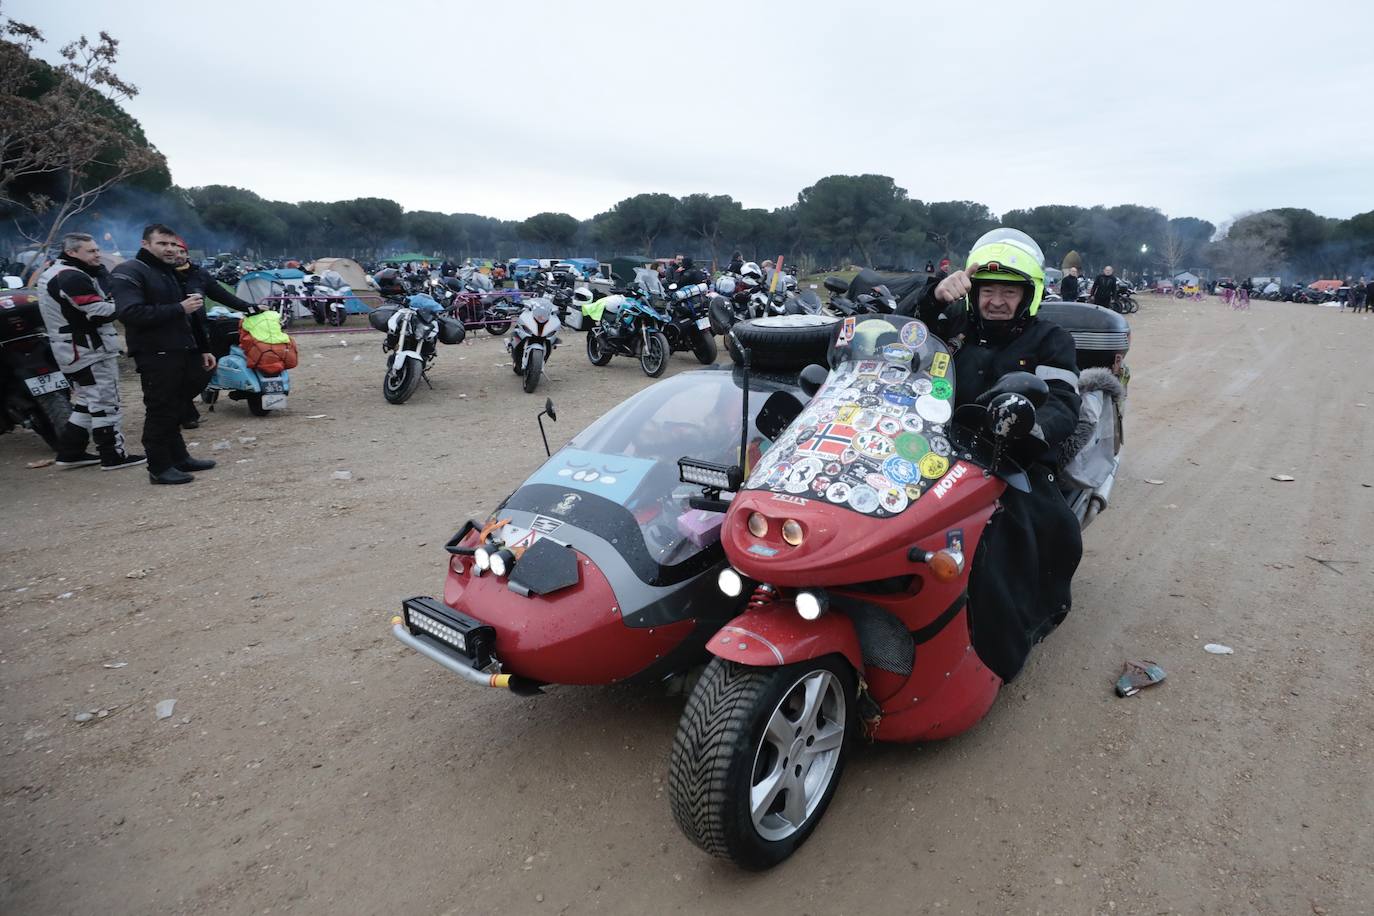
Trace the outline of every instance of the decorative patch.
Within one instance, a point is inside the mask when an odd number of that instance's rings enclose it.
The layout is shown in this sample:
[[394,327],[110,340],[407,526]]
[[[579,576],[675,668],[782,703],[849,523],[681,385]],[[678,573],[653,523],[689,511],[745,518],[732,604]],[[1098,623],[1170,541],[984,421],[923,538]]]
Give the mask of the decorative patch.
[[929,370],[929,374],[934,378],[944,378],[947,374],[950,361],[950,357],[948,353],[942,352],[938,352],[934,354]]
[[837,339],[837,345],[846,345],[853,339],[856,325],[856,317],[850,316],[843,320]]
[[913,357],[913,352],[900,344],[888,344],[881,348],[881,352],[885,360],[895,363],[906,362],[911,362]]
[[915,406],[917,413],[925,420],[933,424],[942,424],[948,421],[952,415],[952,408],[949,401],[936,398],[930,394],[917,399]]
[[806,439],[799,439],[796,448],[798,452],[832,458],[838,457],[850,444],[856,432],[854,427],[838,423],[831,423],[812,431]]
[[849,483],[842,481],[835,481],[828,488],[825,494],[826,499],[834,503],[846,503],[852,491],[852,487]]
[[877,492],[872,488],[866,485],[853,488],[848,497],[848,504],[857,511],[866,514],[873,512],[879,505],[879,497]]
[[948,458],[951,454],[952,450],[949,442],[944,436],[931,436],[929,442],[929,447],[932,452],[943,457]]
[[932,452],[920,459],[919,466],[922,476],[929,479],[936,479],[944,475],[949,468],[949,460]]
[[920,378],[913,381],[910,386],[914,394],[918,397],[931,394],[933,387],[933,383],[931,379],[927,378]]
[[894,443],[895,449],[898,455],[911,462],[918,461],[931,450],[927,440],[923,437],[914,433],[903,433],[895,438]]
[[931,396],[935,398],[947,401],[953,396],[953,385],[946,379],[941,378],[933,380],[932,385]]
[[893,456],[885,461],[883,467],[883,473],[890,480],[896,484],[904,485],[918,482],[922,475],[914,463],[906,458],[899,456]]
[[531,525],[532,529],[544,534],[551,534],[561,528],[563,524],[561,521],[540,515],[536,515]]
[[905,366],[889,364],[882,369],[879,374],[879,380],[889,384],[898,384],[904,382],[910,373],[910,369]]
[[908,504],[909,500],[904,487],[893,486],[879,491],[879,505],[886,511],[894,515],[903,511]]
[[907,413],[901,418],[904,431],[911,433],[921,433],[924,427],[924,423],[920,416],[914,413]]
[[883,417],[878,421],[877,430],[884,435],[890,437],[898,435],[902,430],[902,426],[899,420],[892,417]]
[[880,433],[870,431],[859,433],[854,440],[854,444],[860,453],[871,457],[884,459],[893,453],[894,447],[893,441]]
[[928,329],[923,322],[916,320],[903,325],[899,332],[900,341],[907,347],[914,350],[922,346],[928,338]]

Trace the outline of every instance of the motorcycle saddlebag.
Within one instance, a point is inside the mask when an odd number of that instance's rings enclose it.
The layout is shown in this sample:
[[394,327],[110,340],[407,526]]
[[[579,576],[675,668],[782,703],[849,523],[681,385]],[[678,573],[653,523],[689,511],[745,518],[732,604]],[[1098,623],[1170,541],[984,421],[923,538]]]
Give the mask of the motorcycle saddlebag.
[[397,309],[393,306],[384,306],[375,309],[368,313],[368,321],[372,328],[385,333],[388,329],[387,324],[392,316],[396,313]]
[[1112,369],[1116,367],[1118,359],[1123,359],[1130,346],[1130,327],[1125,317],[1115,311],[1088,303],[1052,301],[1042,303],[1037,315],[1069,331],[1075,342],[1079,370],[1097,367]]
[[228,355],[231,346],[239,343],[240,317],[236,315],[222,317],[212,316],[208,318],[208,333],[211,351],[217,359],[221,359]]
[[443,316],[436,316],[439,326],[438,340],[442,343],[448,345],[461,343],[465,336],[465,327],[461,321]]

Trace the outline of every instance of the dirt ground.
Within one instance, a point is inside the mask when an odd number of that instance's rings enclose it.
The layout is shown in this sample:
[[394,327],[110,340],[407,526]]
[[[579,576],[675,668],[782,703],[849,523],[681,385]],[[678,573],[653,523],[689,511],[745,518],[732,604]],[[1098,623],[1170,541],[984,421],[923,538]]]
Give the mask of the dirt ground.
[[[398,408],[382,401],[379,337],[371,332],[304,336],[289,411],[260,420],[224,401],[188,439],[221,464],[189,487],[149,487],[142,471],[27,469],[43,446],[26,432],[0,439],[0,911],[8,913],[649,913],[1371,913],[1374,905],[1374,383],[1374,320],[1326,308],[1259,301],[1249,313],[1146,296],[1135,326],[1125,460],[1111,508],[1089,529],[1072,612],[972,733],[934,745],[859,747],[820,830],[791,861],[767,874],[746,874],[704,856],[677,832],[666,804],[667,757],[683,700],[660,690],[564,688],[530,700],[468,686],[392,640],[387,622],[404,596],[442,593],[445,541],[468,516],[482,516],[543,459],[534,415],[547,394],[558,404],[555,446],[647,380],[627,359],[593,369],[573,336],[535,397],[522,394],[496,338],[442,351],[429,388]],[[1110,692],[1123,658],[1154,658],[1169,672],[1165,683],[1124,701]],[[159,721],[154,706],[175,698],[173,717]],[[127,424],[136,439],[142,407],[131,404]],[[1229,657],[1203,652],[1210,641],[1234,647]]]

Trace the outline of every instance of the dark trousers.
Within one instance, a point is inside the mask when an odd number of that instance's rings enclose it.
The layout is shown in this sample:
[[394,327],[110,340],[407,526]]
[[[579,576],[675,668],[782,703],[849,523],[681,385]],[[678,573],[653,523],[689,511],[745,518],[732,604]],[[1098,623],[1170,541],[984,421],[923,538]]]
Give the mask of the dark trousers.
[[189,350],[156,353],[140,353],[135,355],[135,362],[140,376],[145,413],[142,441],[150,473],[158,474],[189,458],[180,427],[190,399],[205,388],[209,374],[204,370],[201,353]]

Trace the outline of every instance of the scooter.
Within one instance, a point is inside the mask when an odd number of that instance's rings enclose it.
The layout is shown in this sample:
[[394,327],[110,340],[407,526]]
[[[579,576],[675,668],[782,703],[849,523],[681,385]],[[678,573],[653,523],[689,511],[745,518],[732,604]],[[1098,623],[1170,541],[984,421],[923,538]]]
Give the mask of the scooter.
[[238,342],[241,317],[238,313],[217,305],[208,312],[211,349],[217,360],[217,365],[200,398],[212,413],[221,392],[227,392],[229,400],[245,401],[252,415],[262,417],[286,407],[290,389],[290,370],[283,370],[279,375],[268,376],[248,366],[246,357]]
[[562,326],[560,319],[554,312],[554,305],[550,300],[543,298],[534,298],[526,301],[526,307],[517,320],[511,336],[507,340],[506,345],[512,359],[513,371],[518,375],[523,375],[523,388],[526,393],[533,393],[537,387],[547,361],[558,344],[558,333]]
[[861,732],[873,740],[906,742],[954,736],[974,726],[989,709],[1003,683],[976,653],[968,617],[968,576],[981,536],[1007,487],[1030,491],[1028,474],[1010,456],[1035,427],[1035,408],[1049,393],[1044,381],[1026,372],[1006,375],[976,403],[955,409],[952,353],[921,321],[894,314],[845,318],[830,352],[831,371],[811,365],[800,376],[811,403],[790,405],[793,421],[744,478],[743,469],[684,457],[679,463],[682,480],[703,487],[693,506],[725,513],[720,536],[730,565],[719,574],[718,585],[727,600],[748,601],[744,610],[707,641],[712,659],[692,690],[670,753],[669,792],[673,816],[685,835],[705,851],[747,868],[764,869],[783,861],[812,833],[835,793],[852,739]]

